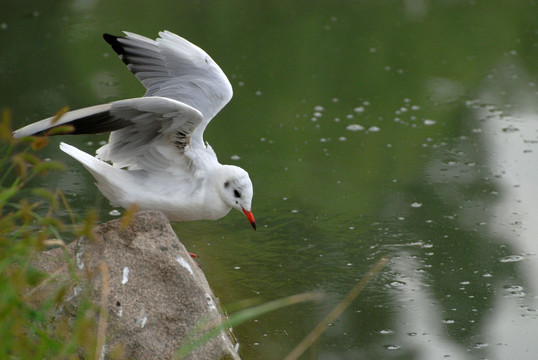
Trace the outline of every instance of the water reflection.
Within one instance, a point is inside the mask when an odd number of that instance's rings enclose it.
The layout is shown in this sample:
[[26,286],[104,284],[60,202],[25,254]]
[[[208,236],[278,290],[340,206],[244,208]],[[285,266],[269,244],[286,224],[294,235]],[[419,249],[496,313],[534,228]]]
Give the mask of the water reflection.
[[486,321],[488,343],[504,345],[495,350],[500,358],[511,356],[513,346],[531,354],[537,354],[538,348],[533,336],[538,315],[536,311],[538,307],[538,282],[535,275],[538,270],[536,234],[538,230],[536,223],[538,216],[535,203],[538,198],[538,172],[536,166],[538,162],[537,144],[538,124],[536,101],[528,90],[533,90],[536,85],[520,75],[525,72],[516,62],[499,68],[494,79],[490,79],[481,94],[490,106],[476,109],[477,117],[484,119],[482,135],[489,154],[488,165],[496,175],[500,193],[499,200],[492,208],[492,221],[488,228],[491,233],[501,237],[509,255],[498,259],[505,266],[514,266],[517,270],[517,276],[508,277],[501,283],[494,300],[495,314],[491,314]]

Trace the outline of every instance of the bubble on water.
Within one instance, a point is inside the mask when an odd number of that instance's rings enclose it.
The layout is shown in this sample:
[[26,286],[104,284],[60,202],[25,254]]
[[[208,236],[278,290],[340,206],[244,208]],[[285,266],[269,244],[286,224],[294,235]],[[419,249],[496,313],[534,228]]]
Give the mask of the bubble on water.
[[339,136],[339,141],[345,141],[348,139],[346,137],[342,136],[340,138]]
[[240,156],[235,154],[230,157],[231,160],[236,160],[234,161],[240,160]]
[[418,208],[422,207],[422,203],[418,202],[413,202],[412,204],[411,202],[411,207],[414,208]]
[[113,216],[117,216],[121,215],[120,211],[119,211],[115,209],[111,211],[110,210],[109,215]]
[[358,124],[351,124],[347,126],[346,129],[350,131],[360,131],[364,130],[364,127]]
[[379,127],[375,126],[372,126],[368,128],[368,131],[373,132],[379,132],[381,129]]
[[390,286],[393,287],[398,288],[402,287],[406,285],[406,283],[401,281],[394,281],[390,283]]
[[523,287],[519,285],[507,285],[503,288],[507,291],[514,292],[521,292],[523,289]]
[[474,344],[473,348],[477,349],[481,349],[487,347],[488,345],[489,344],[485,343],[478,342]]
[[356,113],[361,113],[365,111],[363,110],[365,110],[363,106],[358,106],[360,107],[355,107],[354,110]]
[[499,261],[502,263],[505,263],[518,262],[524,259],[524,257],[519,255],[511,255],[500,259]]
[[8,27],[9,26],[5,23],[1,23],[0,25],[0,29],[2,30],[6,30]]
[[384,335],[388,334],[392,334],[393,332],[392,330],[388,329],[383,329],[379,331],[379,333]]
[[391,344],[389,345],[384,345],[384,348],[388,350],[399,350],[400,348],[400,346]]
[[318,105],[314,107],[314,111],[316,112],[320,112],[324,111],[324,107],[320,105]]
[[436,121],[430,119],[426,119],[423,121],[424,125],[430,126],[436,124]]
[[258,91],[255,92],[256,96],[261,96],[262,94],[262,92],[258,90]]
[[508,297],[521,298],[526,296],[526,293],[523,291],[512,291],[504,295],[506,296],[504,297]]
[[519,128],[515,127],[516,126],[509,125],[509,126],[502,129],[503,132],[508,133],[512,133],[520,131]]
[[446,319],[442,320],[443,323],[448,324],[454,324],[455,322],[455,320],[451,319]]

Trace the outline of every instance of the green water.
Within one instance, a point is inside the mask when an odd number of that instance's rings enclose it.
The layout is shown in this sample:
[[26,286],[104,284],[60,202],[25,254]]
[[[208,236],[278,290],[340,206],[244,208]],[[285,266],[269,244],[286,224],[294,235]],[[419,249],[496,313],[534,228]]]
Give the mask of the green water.
[[[217,222],[175,223],[174,228],[187,247],[200,256],[199,261],[216,295],[230,312],[238,301],[264,302],[307,291],[322,290],[328,294],[323,300],[282,309],[259,317],[234,329],[244,359],[282,359],[349,291],[381,256],[390,256],[390,263],[338,320],[333,323],[305,359],[507,359],[534,359],[538,351],[538,258],[538,168],[538,4],[534,1],[291,1],[287,2],[109,1],[1,1],[0,6],[0,107],[10,107],[17,126],[48,117],[67,104],[72,109],[144,94],[143,89],[101,38],[103,32],[118,34],[123,29],[155,38],[159,30],[171,30],[202,47],[218,62],[234,86],[234,98],[209,126],[205,135],[223,163],[237,164],[249,171],[255,190],[253,206],[259,229],[255,233],[241,213],[235,211]],[[50,188],[62,187],[80,217],[97,205],[102,221],[117,217],[81,166],[56,149],[59,139],[46,149],[46,156],[67,162],[71,169],[65,176],[46,180]],[[83,136],[62,139],[92,153],[107,136]]]

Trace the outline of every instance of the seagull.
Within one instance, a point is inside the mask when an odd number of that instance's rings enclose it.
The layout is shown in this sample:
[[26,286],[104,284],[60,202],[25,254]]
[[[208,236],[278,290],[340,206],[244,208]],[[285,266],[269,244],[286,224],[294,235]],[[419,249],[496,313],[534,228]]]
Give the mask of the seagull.
[[16,138],[47,134],[51,129],[58,128],[54,133],[73,134],[93,134],[110,132],[109,142],[97,150],[95,157],[72,146],[62,142],[60,149],[81,163],[95,178],[98,189],[113,205],[128,208],[135,205],[141,210],[160,210],[172,221],[215,220],[223,217],[233,208],[243,212],[252,226],[256,230],[255,219],[251,209],[253,187],[248,173],[240,167],[220,164],[213,149],[203,138],[203,132],[211,120],[229,101],[233,94],[231,85],[225,74],[205,51],[181,37],[169,31],[162,31],[156,41],[127,31],[124,36],[102,35],[112,48],[147,90],[143,97],[127,99],[67,112],[61,116],[54,116],[23,127],[12,134]]

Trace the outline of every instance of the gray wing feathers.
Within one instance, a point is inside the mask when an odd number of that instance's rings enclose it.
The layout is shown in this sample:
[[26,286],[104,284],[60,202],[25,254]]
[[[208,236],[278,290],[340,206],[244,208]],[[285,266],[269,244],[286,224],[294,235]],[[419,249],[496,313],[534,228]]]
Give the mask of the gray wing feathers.
[[105,38],[147,90],[145,96],[155,96],[171,98],[182,102],[200,111],[203,115],[204,119],[193,135],[194,142],[198,145],[203,144],[203,132],[209,122],[227,103],[233,95],[232,87],[224,73],[205,51],[175,34],[166,31],[159,33],[160,37],[155,41],[139,35],[127,32],[125,37],[115,37],[109,36]]
[[189,143],[192,132],[203,120],[202,113],[188,105],[172,99],[157,97],[144,97],[113,102],[110,112],[114,117],[131,119],[132,125],[111,133],[109,143],[100,148],[97,152],[98,157],[103,160],[112,162],[115,167],[127,167],[131,169],[152,169],[169,167],[174,165],[174,158],[181,159],[180,154]]

